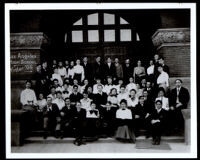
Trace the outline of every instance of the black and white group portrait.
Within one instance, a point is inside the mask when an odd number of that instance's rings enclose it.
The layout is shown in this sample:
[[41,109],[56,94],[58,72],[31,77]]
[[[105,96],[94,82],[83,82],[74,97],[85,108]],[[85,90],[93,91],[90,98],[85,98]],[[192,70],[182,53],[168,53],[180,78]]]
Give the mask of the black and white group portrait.
[[36,155],[40,153],[56,153],[57,157],[62,153],[66,159],[70,153],[78,154],[83,153],[91,154],[96,153],[119,153],[126,153],[133,157],[135,153],[163,153],[163,158],[172,153],[189,154],[194,152],[195,125],[196,121],[194,113],[196,109],[196,91],[194,87],[196,72],[195,52],[194,48],[195,32],[194,17],[195,4],[190,3],[181,5],[177,4],[160,4],[160,9],[157,5],[133,4],[94,4],[58,4],[54,6],[50,4],[32,4],[24,5],[19,3],[7,5],[6,13],[8,21],[7,31],[8,57],[7,79],[9,94],[9,106],[6,110],[10,118],[9,129],[10,137],[8,146],[11,156],[17,153],[32,153]]

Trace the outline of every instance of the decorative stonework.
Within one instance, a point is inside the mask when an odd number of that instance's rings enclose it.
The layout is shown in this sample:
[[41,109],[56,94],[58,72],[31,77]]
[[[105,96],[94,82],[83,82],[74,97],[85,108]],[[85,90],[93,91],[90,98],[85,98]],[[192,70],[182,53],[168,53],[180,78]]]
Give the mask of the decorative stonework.
[[169,29],[158,29],[154,34],[152,37],[152,41],[154,45],[154,46],[158,47],[165,43],[186,43],[190,42],[190,29],[188,28],[171,28]]
[[33,33],[35,32],[32,33],[11,33],[10,36],[10,43],[11,49],[19,49],[17,48],[23,49],[21,48],[25,49],[29,49],[32,48],[37,49],[41,49],[42,44],[43,45],[46,45],[51,42],[49,40],[47,37],[44,33],[38,32]]

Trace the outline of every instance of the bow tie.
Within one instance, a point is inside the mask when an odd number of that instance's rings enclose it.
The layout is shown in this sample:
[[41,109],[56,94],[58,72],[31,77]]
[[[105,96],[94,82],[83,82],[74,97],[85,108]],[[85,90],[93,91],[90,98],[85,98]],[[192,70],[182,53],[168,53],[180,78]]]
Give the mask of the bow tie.
[[121,110],[126,110],[124,108]]
[[95,110],[90,110],[90,114],[95,113],[96,116],[98,112]]

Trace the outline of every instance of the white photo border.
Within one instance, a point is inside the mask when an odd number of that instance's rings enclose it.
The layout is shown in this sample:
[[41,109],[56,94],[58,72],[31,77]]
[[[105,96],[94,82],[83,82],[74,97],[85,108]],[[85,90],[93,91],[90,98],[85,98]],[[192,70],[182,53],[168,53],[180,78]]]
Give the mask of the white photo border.
[[[6,129],[5,133],[6,137],[6,158],[12,158],[16,159],[23,158],[98,158],[160,158],[197,158],[197,101],[196,70],[196,9],[196,3],[5,3],[5,70],[6,94],[5,98],[6,102],[5,114],[6,116],[5,123]],[[11,153],[11,88],[10,65],[10,11],[13,10],[76,10],[74,9],[84,10],[97,9],[95,10],[110,9],[158,9],[190,9],[190,32],[191,30],[190,39],[190,60],[191,78],[190,82],[191,88],[191,134],[191,143],[190,152],[188,153],[140,153],[58,153],[40,153]]]

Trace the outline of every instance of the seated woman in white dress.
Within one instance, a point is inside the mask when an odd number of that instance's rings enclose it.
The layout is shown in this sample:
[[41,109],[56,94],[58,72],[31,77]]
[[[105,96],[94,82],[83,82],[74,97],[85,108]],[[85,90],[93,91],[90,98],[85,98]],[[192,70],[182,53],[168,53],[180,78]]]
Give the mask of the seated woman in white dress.
[[158,95],[159,96],[155,99],[155,103],[157,100],[161,100],[162,102],[162,108],[167,111],[169,110],[169,102],[168,98],[164,96],[165,94],[165,92],[163,88],[159,88]]
[[127,103],[129,108],[135,107],[138,103],[138,98],[136,96],[136,90],[132,89],[130,92],[129,98],[127,99]]
[[69,98],[69,97],[71,93],[71,91],[69,89],[69,85],[67,83],[64,83],[63,87],[62,85],[62,97],[63,99],[68,98]]
[[85,92],[83,92],[83,99],[80,100],[81,106],[81,108],[85,109],[86,111],[91,109],[91,103],[92,101],[89,97],[88,99],[88,94],[85,90]]
[[137,90],[137,87],[135,83],[134,84],[134,79],[135,78],[131,77],[129,79],[129,84],[127,84],[126,89],[126,90],[129,94],[130,90],[134,89]]
[[127,88],[123,85],[120,86],[120,91],[118,95],[117,96],[118,102],[119,102],[123,99],[127,99],[128,97],[128,93],[127,93],[125,88]]
[[104,86],[101,82],[101,79],[100,78],[96,78],[96,84],[93,85],[93,94],[97,94],[98,92],[97,86],[100,85],[102,85],[104,91]]
[[117,92],[119,95],[121,85],[123,85],[123,79],[118,79],[118,83],[119,84],[115,85],[116,90],[117,88]]
[[42,112],[43,108],[47,105],[47,102],[45,98],[44,97],[43,93],[40,93],[39,95],[39,99],[37,100],[38,110],[40,112]]
[[117,130],[116,133],[115,138],[120,141],[125,141],[135,143],[135,135],[133,131],[132,124],[132,119],[133,119],[131,110],[127,108],[127,102],[124,98],[123,101],[122,99],[120,103],[120,107],[116,112],[116,123],[118,127],[117,126]]
[[114,107],[118,107],[118,102],[119,104],[117,96],[117,89],[116,88],[112,88],[110,91],[109,95],[107,99],[107,101],[111,102],[111,106]]

